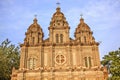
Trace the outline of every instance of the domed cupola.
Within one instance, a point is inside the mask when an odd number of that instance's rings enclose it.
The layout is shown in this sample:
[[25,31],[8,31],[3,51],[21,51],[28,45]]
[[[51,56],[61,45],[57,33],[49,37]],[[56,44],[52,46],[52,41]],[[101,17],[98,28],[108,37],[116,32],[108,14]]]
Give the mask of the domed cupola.
[[49,28],[69,28],[68,23],[66,20],[65,16],[64,15],[61,11],[61,9],[62,8],[58,7],[57,6],[56,11],[53,15],[51,19],[50,26]]
[[33,25],[32,23],[27,30],[27,32],[25,34],[26,36],[24,40],[24,44],[27,45],[32,46],[39,45],[39,42],[40,44],[43,40],[44,34],[41,27],[40,26],[37,22],[37,21],[36,17],[33,21]]
[[80,23],[79,22],[78,27],[77,32],[82,31],[88,31],[89,32],[90,31],[90,27],[85,23],[84,24],[84,20],[81,16]]
[[76,41],[82,44],[91,44],[96,43],[94,37],[92,35],[93,33],[88,25],[85,23],[83,18],[81,16],[80,23],[79,22],[78,27],[76,29],[74,34],[75,38]]

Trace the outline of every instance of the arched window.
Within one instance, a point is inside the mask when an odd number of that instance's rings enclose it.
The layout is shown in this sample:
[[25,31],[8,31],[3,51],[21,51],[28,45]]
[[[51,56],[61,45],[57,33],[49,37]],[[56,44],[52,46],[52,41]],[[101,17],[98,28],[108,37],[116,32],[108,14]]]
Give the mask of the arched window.
[[92,66],[91,61],[91,57],[88,57],[89,61],[89,67],[91,67]]
[[81,37],[79,37],[79,41],[81,44]]
[[85,67],[88,67],[87,57],[85,57]]
[[58,33],[57,35],[56,33],[56,43],[59,43],[59,38],[58,40],[59,36]]
[[60,34],[60,42],[63,43],[63,34]]
[[33,36],[32,41],[34,45],[35,42],[35,38]]
[[92,67],[91,57],[85,57],[85,67],[90,67],[88,68]]
[[28,39],[28,45],[29,43],[29,37]]
[[86,44],[86,37],[84,35],[84,41]]
[[34,58],[30,58],[29,61],[29,69],[35,69],[36,63],[36,59]]
[[35,69],[36,65],[36,60],[37,59],[33,58],[33,69]]
[[38,44],[40,41],[40,35],[39,37],[40,33],[38,33]]
[[33,62],[32,58],[30,58],[29,63],[29,69],[32,69],[33,67]]

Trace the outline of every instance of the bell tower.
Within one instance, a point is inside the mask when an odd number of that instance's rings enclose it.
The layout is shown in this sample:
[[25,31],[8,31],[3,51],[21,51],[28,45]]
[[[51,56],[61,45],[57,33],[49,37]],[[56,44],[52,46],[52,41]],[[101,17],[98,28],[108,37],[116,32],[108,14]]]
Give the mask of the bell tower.
[[88,25],[85,23],[83,17],[82,19],[82,15],[80,21],[80,22],[77,27],[74,34],[76,43],[81,46],[81,54],[83,55],[82,58],[82,62],[83,60],[82,65],[85,67],[90,68],[95,66],[99,66],[100,68],[100,65],[99,52],[98,47],[99,43],[95,41],[95,38],[93,37],[93,33]]
[[[69,30],[70,28],[68,22],[67,23],[65,16],[64,18],[64,14],[61,12],[61,8],[58,6],[56,9],[56,11],[53,15],[51,19],[49,29],[48,27],[49,31],[49,37],[50,35],[49,40],[51,43],[58,43],[56,44],[65,43],[69,42]],[[57,4],[59,4],[58,2]]]
[[43,42],[44,33],[43,33],[42,29],[38,23],[37,22],[37,18],[35,17],[32,24],[28,27],[27,32],[24,34],[26,35],[24,41],[24,43],[20,45],[21,49],[21,53],[20,64],[20,69],[34,69],[40,66],[41,64],[40,60],[41,58],[40,53],[41,51],[37,48],[39,45],[40,47]]

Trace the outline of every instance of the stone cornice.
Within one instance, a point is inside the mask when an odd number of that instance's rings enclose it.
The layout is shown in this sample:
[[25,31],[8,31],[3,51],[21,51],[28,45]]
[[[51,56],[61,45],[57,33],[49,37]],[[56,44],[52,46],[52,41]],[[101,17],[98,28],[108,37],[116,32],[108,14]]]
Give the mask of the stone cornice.
[[34,45],[24,44],[20,44],[20,47],[24,47],[23,46],[27,47],[31,47],[44,46],[69,46],[67,45],[74,46],[78,46],[76,45],[85,46],[91,46],[95,45],[98,46],[99,44],[99,42],[89,43],[82,43],[74,41],[74,43],[72,40],[71,42],[63,43],[59,43],[45,42]]
[[58,27],[54,26],[55,27],[50,26],[49,28],[48,26],[48,30],[53,29],[70,29],[70,27],[68,26],[63,26],[65,27],[61,26]]
[[101,68],[97,66],[92,67],[88,67],[87,69],[87,67],[77,66],[65,67],[67,68],[59,67],[51,67],[45,66],[40,68],[34,69],[23,69],[16,71],[19,73],[23,72],[21,73],[33,72],[60,72],[69,71],[73,72],[80,71],[103,71],[104,70],[103,67]]

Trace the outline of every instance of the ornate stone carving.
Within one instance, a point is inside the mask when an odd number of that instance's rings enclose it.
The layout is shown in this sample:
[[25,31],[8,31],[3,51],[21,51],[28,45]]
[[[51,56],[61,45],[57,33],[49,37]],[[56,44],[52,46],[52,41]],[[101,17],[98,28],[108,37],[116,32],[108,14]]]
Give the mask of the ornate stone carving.
[[[49,32],[49,36],[47,39],[43,39],[44,35],[42,29],[38,23],[36,17],[33,21],[33,24],[30,25],[25,34],[26,35],[24,41],[24,43],[20,45],[21,49],[20,66],[19,70],[15,70],[13,67],[13,69],[11,77],[11,80],[63,80],[89,80],[87,79],[94,80],[98,80],[98,76],[100,80],[107,80],[108,75],[106,69],[104,68],[100,68],[100,63],[98,47],[99,43],[95,41],[95,39],[92,34],[94,34],[93,33],[88,25],[85,23],[83,18],[81,16],[80,22],[77,27],[74,34],[75,38],[75,39],[70,38],[69,34],[69,30],[70,28],[68,23],[64,15],[61,11],[61,7],[57,7],[56,10],[51,19],[49,29],[48,27]],[[99,77],[98,75],[99,73]]]

